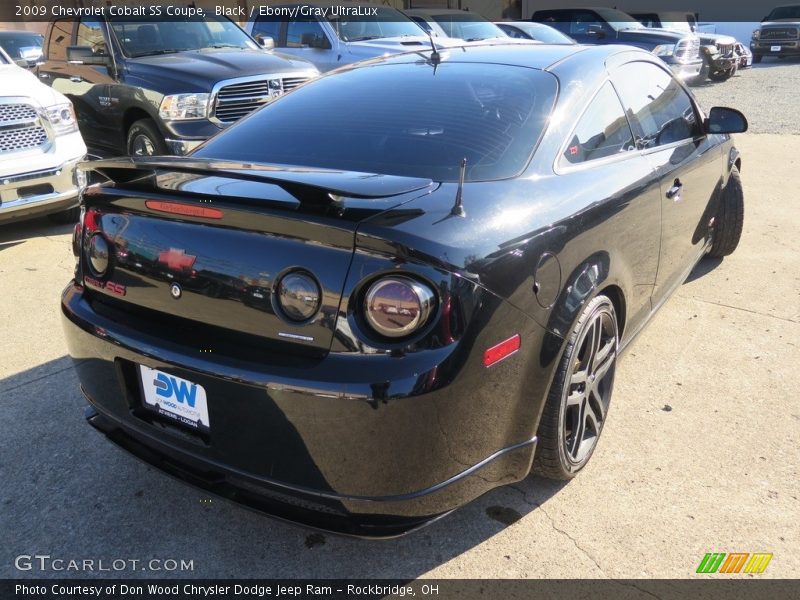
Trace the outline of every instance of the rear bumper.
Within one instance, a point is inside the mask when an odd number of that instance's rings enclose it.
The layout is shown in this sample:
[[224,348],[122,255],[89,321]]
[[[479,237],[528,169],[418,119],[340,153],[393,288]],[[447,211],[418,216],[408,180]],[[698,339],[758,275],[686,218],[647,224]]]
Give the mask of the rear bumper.
[[[62,316],[69,349],[91,409],[87,413],[89,423],[118,445],[155,467],[200,488],[281,519],[344,534],[368,537],[390,537],[406,533],[443,515],[494,488],[523,479],[529,472],[536,444],[533,428],[541,406],[536,398],[519,401],[520,393],[519,368],[522,352],[496,365],[496,371],[477,373],[490,388],[483,391],[469,375],[468,364],[455,368],[464,374],[420,394],[420,381],[430,381],[429,373],[447,373],[452,356],[434,353],[419,361],[381,367],[377,356],[328,356],[317,365],[304,368],[302,381],[281,367],[263,364],[261,372],[251,372],[249,366],[197,358],[155,339],[144,337],[95,313],[79,286],[69,285],[62,298]],[[141,410],[137,364],[165,370],[202,385],[208,392],[211,436],[205,441],[159,422]],[[350,380],[352,376],[380,378],[384,389],[402,388],[404,370],[417,381],[415,389],[386,398],[361,397]],[[530,415],[527,424],[520,417],[520,408]]]
[[0,223],[12,220],[32,217],[66,210],[78,205],[80,189],[85,185],[85,176],[76,168],[82,157],[50,169],[0,178]]

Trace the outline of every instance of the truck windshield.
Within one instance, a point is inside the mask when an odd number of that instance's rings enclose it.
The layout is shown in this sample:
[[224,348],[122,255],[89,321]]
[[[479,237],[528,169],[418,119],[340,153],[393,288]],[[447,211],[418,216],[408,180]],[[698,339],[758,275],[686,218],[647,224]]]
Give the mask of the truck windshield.
[[507,36],[502,30],[495,25],[483,19],[479,16],[466,13],[448,13],[444,14],[433,15],[433,19],[442,27],[448,37],[470,41],[476,41]]
[[363,17],[329,17],[329,21],[341,40],[347,42],[352,42],[394,37],[420,36],[424,34],[416,24],[404,15],[395,10],[389,8],[377,7],[376,15],[371,21]]
[[773,20],[780,20],[785,19],[800,20],[800,5],[795,5],[793,6],[786,6],[778,7],[772,10],[766,20],[770,21]]
[[645,27],[632,16],[624,12],[618,10],[607,8],[592,8],[596,13],[616,31],[620,31],[628,29],[642,29]]
[[226,48],[257,49],[257,45],[235,24],[226,20],[207,20],[198,18],[155,21],[134,19],[127,17],[112,21],[112,29],[125,55],[131,57],[137,57],[211,48]]

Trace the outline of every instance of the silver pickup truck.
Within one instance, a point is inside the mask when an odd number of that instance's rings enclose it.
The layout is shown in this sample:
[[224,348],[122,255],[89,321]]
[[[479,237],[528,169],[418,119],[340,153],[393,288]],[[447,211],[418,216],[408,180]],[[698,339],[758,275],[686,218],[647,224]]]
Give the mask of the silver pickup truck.
[[0,80],[3,84],[0,94],[0,224],[13,220],[48,214],[58,222],[77,222],[79,194],[85,183],[85,175],[77,169],[77,164],[86,155],[86,147],[80,134],[72,105],[66,97],[38,81],[36,77],[10,59],[6,53],[0,50]]

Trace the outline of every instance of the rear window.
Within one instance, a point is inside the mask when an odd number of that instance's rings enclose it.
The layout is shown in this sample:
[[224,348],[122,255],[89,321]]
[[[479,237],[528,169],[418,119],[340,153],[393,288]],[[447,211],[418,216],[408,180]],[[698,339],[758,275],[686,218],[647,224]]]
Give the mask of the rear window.
[[414,64],[399,64],[364,67],[325,77],[300,88],[247,117],[196,150],[195,156],[251,162],[314,167],[429,178],[436,181],[458,181],[461,160],[467,158],[466,181],[480,181],[508,178],[519,174],[527,165],[554,104],[557,88],[553,75],[528,68],[491,64],[444,63],[435,68],[421,61]]

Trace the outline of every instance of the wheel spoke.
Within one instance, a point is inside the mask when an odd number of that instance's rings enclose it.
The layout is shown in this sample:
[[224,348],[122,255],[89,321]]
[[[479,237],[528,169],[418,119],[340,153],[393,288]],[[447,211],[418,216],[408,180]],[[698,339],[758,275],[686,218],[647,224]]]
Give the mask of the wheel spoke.
[[578,385],[587,383],[588,375],[588,370],[585,369],[580,371],[573,373],[570,379],[571,385]]
[[602,319],[597,317],[591,325],[587,333],[587,342],[586,353],[584,364],[587,370],[591,370],[601,342],[602,326]]
[[575,427],[572,433],[573,437],[571,445],[569,443],[568,452],[573,459],[576,459],[582,442],[585,431],[585,421],[586,403],[584,400],[581,404],[578,410],[578,414],[575,420]]
[[615,349],[616,345],[614,338],[606,344],[601,354],[603,354],[602,360],[597,361],[598,364],[594,367],[595,386],[599,385],[609,372],[615,362],[616,357],[616,353]]
[[[589,427],[593,431],[595,439],[599,436],[600,427],[598,421],[592,408],[588,406],[588,410],[585,411],[585,422]],[[584,425],[584,432],[586,428],[586,425]]]
[[606,408],[604,401],[596,387],[594,387],[587,397],[588,411],[592,413],[595,421],[601,423],[604,421]]
[[585,391],[572,391],[567,398],[566,404],[568,409],[574,406],[580,407],[580,404],[584,401],[585,397]]
[[600,348],[596,354],[591,368],[596,375],[598,367],[603,364],[615,348],[615,341],[613,338],[606,341]]

